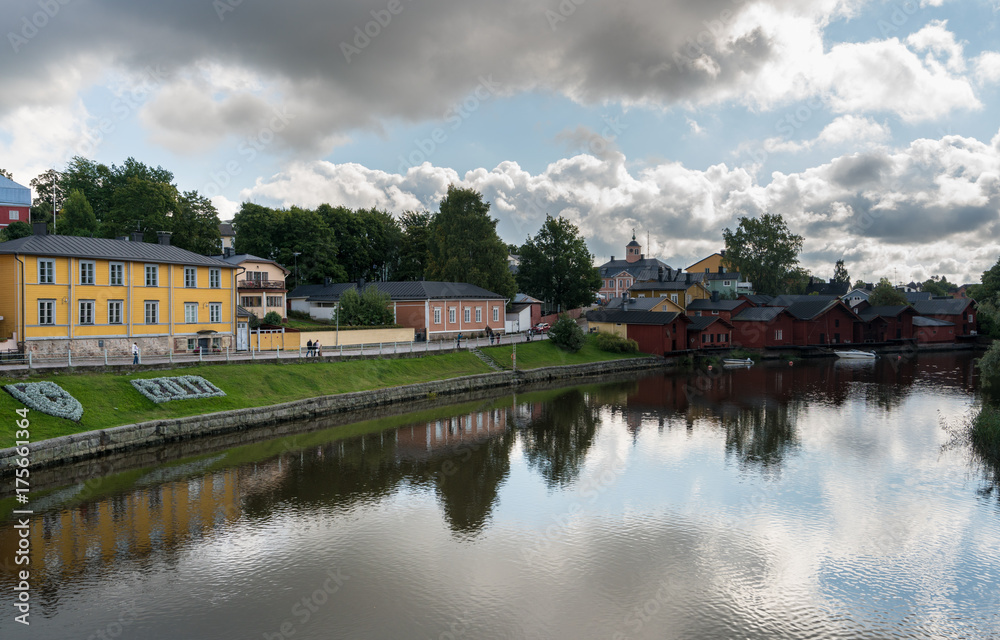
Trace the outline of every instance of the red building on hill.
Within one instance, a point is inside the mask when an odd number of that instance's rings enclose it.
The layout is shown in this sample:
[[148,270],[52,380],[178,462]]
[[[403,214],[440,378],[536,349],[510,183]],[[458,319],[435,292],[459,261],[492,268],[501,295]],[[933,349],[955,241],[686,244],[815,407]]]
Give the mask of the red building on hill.
[[4,228],[15,222],[24,222],[30,224],[31,190],[5,177],[0,174],[0,228]]

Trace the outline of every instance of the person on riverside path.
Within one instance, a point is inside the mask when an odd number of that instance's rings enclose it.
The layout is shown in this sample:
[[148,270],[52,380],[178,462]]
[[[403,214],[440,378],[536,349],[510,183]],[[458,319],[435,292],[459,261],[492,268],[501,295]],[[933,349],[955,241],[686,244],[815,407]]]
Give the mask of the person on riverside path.
[[456,338],[456,348],[460,348],[461,338],[462,340],[462,334],[460,333],[459,332]]
[[133,365],[139,364],[139,355],[140,351],[138,346],[136,342],[133,342],[132,348],[133,360]]
[[311,340],[307,341],[307,354],[306,352],[307,357],[311,357],[313,352],[313,342],[314,341]]
[[321,349],[320,340],[316,340],[313,345],[314,351],[314,355],[318,356],[316,357],[321,357]]

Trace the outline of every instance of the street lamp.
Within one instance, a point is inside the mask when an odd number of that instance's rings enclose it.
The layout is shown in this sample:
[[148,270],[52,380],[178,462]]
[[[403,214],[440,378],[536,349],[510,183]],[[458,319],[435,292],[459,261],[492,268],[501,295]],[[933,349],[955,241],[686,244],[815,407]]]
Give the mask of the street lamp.
[[298,281],[297,260],[297,256],[301,254],[301,252],[293,252],[295,274],[296,286],[298,286]]

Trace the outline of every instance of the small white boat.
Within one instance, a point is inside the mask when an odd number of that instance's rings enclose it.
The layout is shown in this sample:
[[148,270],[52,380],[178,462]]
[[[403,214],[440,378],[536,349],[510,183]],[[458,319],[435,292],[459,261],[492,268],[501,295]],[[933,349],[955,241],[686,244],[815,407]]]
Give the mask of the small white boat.
[[877,355],[873,352],[857,350],[835,350],[834,352],[839,358],[862,359],[874,359]]
[[749,366],[754,364],[754,362],[750,357],[745,359],[723,359],[723,365],[730,365]]

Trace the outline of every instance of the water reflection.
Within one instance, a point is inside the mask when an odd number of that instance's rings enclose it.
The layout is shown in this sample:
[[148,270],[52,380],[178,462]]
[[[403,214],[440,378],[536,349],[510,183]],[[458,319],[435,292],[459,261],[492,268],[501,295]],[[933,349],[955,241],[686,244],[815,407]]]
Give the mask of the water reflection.
[[586,456],[594,440],[599,422],[599,405],[594,404],[582,390],[575,390],[559,395],[540,407],[539,416],[533,418],[521,432],[524,451],[530,466],[536,469],[550,487],[556,487],[573,483],[578,476]]
[[[437,637],[466,612],[449,613],[443,602],[465,602],[487,631],[501,625],[512,635],[550,637],[565,624],[587,637],[634,631],[637,637],[684,637],[678,621],[748,637],[823,637],[866,628],[848,618],[851,605],[871,600],[871,587],[889,579],[869,565],[914,556],[938,563],[941,556],[962,555],[962,576],[994,576],[999,567],[975,565],[1000,548],[1000,536],[982,523],[950,483],[966,469],[959,460],[938,460],[932,433],[911,433],[909,422],[925,422],[930,407],[967,402],[977,381],[969,359],[951,354],[849,366],[836,362],[777,364],[741,370],[648,375],[639,379],[507,397],[437,410],[401,426],[341,438],[336,430],[282,444],[261,443],[163,467],[125,472],[107,481],[118,489],[76,504],[71,491],[53,493],[31,521],[32,566],[39,607],[67,629],[88,610],[78,599],[93,592],[95,600],[127,576],[184,573],[192,557],[242,541],[250,551],[226,565],[244,577],[282,570],[292,556],[305,563],[355,560],[354,585],[368,580],[410,605],[379,604],[386,618],[416,625],[411,635]],[[356,625],[356,637],[374,637],[379,624],[345,603],[329,614]],[[874,606],[870,616],[883,636],[923,637],[909,621],[895,634],[896,619]],[[975,522],[978,552],[928,546],[955,542]],[[17,534],[9,525],[0,529],[0,558],[14,558]],[[156,598],[166,596],[151,586],[146,616],[163,621],[179,612],[157,609]],[[489,583],[482,600],[460,600],[465,580]],[[271,598],[275,586],[266,580],[231,598]],[[672,614],[633,628],[647,602]],[[524,541],[546,536],[527,564],[518,564]],[[0,606],[8,607],[12,574],[8,565],[0,579]],[[298,522],[321,522],[323,536],[299,538]],[[714,610],[719,626],[687,615],[702,606]],[[257,637],[261,632],[250,622],[224,637]],[[891,567],[907,576],[921,570],[913,560]],[[781,611],[810,610],[808,624]],[[998,468],[989,467],[993,479],[984,495],[996,493]],[[880,470],[895,484],[883,487],[873,469]],[[401,567],[413,573],[412,582],[399,582]],[[675,604],[657,597],[665,583]],[[828,609],[816,593],[838,602]],[[809,552],[800,558],[790,540]],[[382,599],[376,589],[363,595]]]

